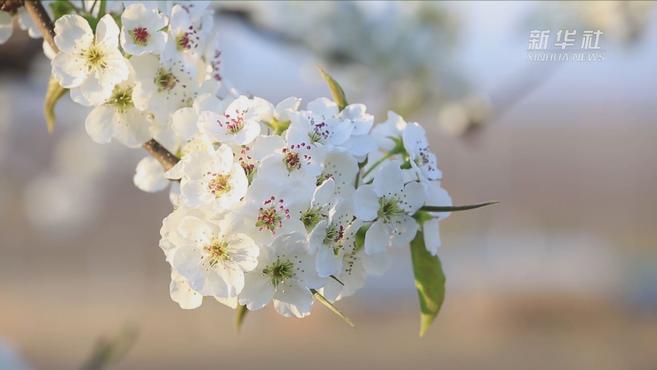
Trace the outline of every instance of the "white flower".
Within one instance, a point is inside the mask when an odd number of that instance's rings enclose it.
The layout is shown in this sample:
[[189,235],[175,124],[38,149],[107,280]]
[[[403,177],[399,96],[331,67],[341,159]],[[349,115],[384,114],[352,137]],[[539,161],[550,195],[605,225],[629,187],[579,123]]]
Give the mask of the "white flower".
[[331,301],[336,301],[351,295],[364,286],[367,275],[382,275],[389,267],[391,262],[388,253],[366,254],[361,244],[360,248],[353,239],[346,242],[343,247],[344,251],[342,257],[341,270],[334,275],[340,282],[333,279],[327,279],[326,283],[322,289],[322,293],[324,297]]
[[18,9],[17,14],[19,27],[23,30],[28,31],[28,35],[32,38],[41,38],[42,36],[41,32],[38,27],[34,22],[32,18],[25,8],[24,6]]
[[312,199],[308,207],[302,210],[299,218],[303,224],[307,232],[311,232],[316,227],[319,222],[328,218],[330,210],[336,202],[335,183],[333,179],[328,179],[316,187],[313,193]]
[[174,112],[172,116],[172,128],[175,134],[179,136],[183,140],[190,140],[199,135],[198,123],[200,114],[205,111],[219,112],[218,111],[224,112],[227,102],[220,100],[212,94],[207,93],[199,96],[194,100],[192,107],[183,107]]
[[121,3],[123,3],[124,8],[126,8],[133,4],[142,4],[149,10],[157,10],[163,13],[169,13],[172,6],[172,2],[170,1],[155,0],[151,1],[135,0],[125,0]]
[[345,150],[361,159],[369,152],[375,149],[375,144],[368,134],[373,122],[373,116],[367,113],[364,104],[353,104],[346,107],[341,111],[333,101],[325,98],[320,98],[308,103],[306,111],[290,112],[291,123],[286,134],[287,142],[304,142],[312,144],[325,146],[330,150],[337,148]]
[[345,107],[340,113],[339,118],[350,123],[353,127],[350,138],[344,143],[344,148],[350,153],[360,159],[363,159],[370,152],[376,149],[376,143],[369,134],[372,127],[374,118],[373,115],[366,113],[366,107],[362,104],[352,104]]
[[111,142],[112,137],[117,139],[123,144],[129,147],[138,147],[151,138],[150,124],[145,114],[137,109],[133,103],[132,96],[134,84],[130,81],[126,81],[115,86],[110,97],[102,104],[94,108],[87,117],[85,123],[85,127],[87,132],[94,141],[102,144]]
[[55,22],[55,42],[60,51],[52,61],[52,72],[62,87],[79,90],[79,94],[87,104],[94,105],[101,104],[109,98],[115,85],[127,79],[129,74],[129,66],[127,61],[122,55],[118,48],[119,29],[111,15],[107,14],[101,18],[97,25],[95,38],[91,28],[85,19],[77,15],[64,15]]
[[169,30],[167,41],[162,56],[166,58],[184,59],[184,54],[193,54],[198,52],[201,40],[200,29],[199,25],[194,22],[189,12],[182,5],[176,4],[171,8]]
[[424,128],[417,123],[412,122],[407,124],[402,133],[403,144],[406,151],[409,156],[411,166],[421,175],[421,179],[426,179],[432,181],[440,179],[442,174],[437,165],[436,155],[430,151]]
[[250,99],[245,96],[240,96],[228,104],[223,114],[219,114],[208,111],[201,113],[199,120],[199,127],[202,133],[214,140],[224,143],[243,145],[249,144],[260,134],[261,128],[261,122],[270,121],[273,113],[273,108],[271,104],[265,100],[257,97]]
[[262,160],[271,154],[271,153],[285,145],[284,141],[280,136],[275,135],[266,136],[262,135],[255,138],[253,142],[247,145],[233,145],[236,158],[244,170],[250,183],[252,182],[256,174]]
[[305,227],[301,220],[301,214],[310,202],[312,195],[313,188],[304,187],[294,183],[274,184],[263,181],[254,181],[249,189],[242,206],[228,215],[236,223],[240,223],[239,230],[249,235],[258,243],[262,245],[267,244],[277,236],[283,234],[294,232],[305,233]]
[[395,139],[401,140],[403,132],[407,125],[406,121],[399,115],[393,111],[388,111],[387,116],[387,120],[374,126],[371,132],[372,137],[376,140],[378,147],[382,150],[387,152],[393,149],[396,146]]
[[121,16],[122,25],[120,37],[121,45],[126,52],[133,55],[141,55],[145,53],[151,53],[158,54],[163,50],[166,40],[166,33],[160,30],[167,25],[167,18],[156,10],[147,8],[144,4],[138,3],[129,5],[126,7]]
[[[235,297],[241,292],[244,286],[244,273],[252,270],[256,267],[259,249],[252,239],[243,234],[233,232],[228,224],[213,222],[197,213],[191,212],[184,208],[178,208],[164,221],[162,237],[168,241],[172,247],[168,253],[168,258],[173,267],[185,278],[191,288],[205,296],[213,296],[221,298]],[[176,237],[172,237],[172,232],[164,228],[173,229]]]
[[353,123],[349,121],[338,118],[339,112],[338,106],[331,100],[324,98],[319,98],[308,103],[306,111],[290,112],[291,123],[286,133],[286,138],[288,142],[308,142],[327,146],[330,148],[341,147],[349,138],[353,130]]
[[323,149],[306,143],[298,143],[278,148],[271,154],[262,160],[260,167],[258,169],[258,179],[263,179],[269,182],[273,181],[278,182],[285,181],[298,182],[302,184],[306,187],[311,187],[315,185],[318,177],[322,171],[321,167],[324,155]]
[[330,211],[327,219],[319,221],[310,234],[308,239],[311,251],[316,254],[316,261],[315,266],[320,277],[325,277],[337,274],[342,270],[342,264],[346,246],[354,242],[356,234],[362,223],[357,220],[354,223],[353,204],[351,198],[342,198]]
[[297,233],[279,235],[270,245],[262,246],[257,268],[246,274],[244,288],[239,296],[239,303],[247,306],[248,310],[258,310],[273,300],[276,311],[285,316],[305,317],[310,314],[313,298],[309,288],[319,288],[324,282],[316,276],[313,265],[313,258],[309,253],[303,234]]
[[418,227],[413,215],[424,204],[425,198],[424,189],[421,183],[416,181],[404,184],[402,172],[398,161],[388,161],[380,167],[374,177],[373,184],[359,187],[354,194],[354,214],[363,221],[373,221],[366,234],[365,241],[365,252],[369,254],[384,252],[388,246],[404,247],[415,237]]
[[[233,154],[231,148],[226,145],[222,145],[217,150],[199,151],[187,155],[182,159],[183,165],[180,172],[181,184],[181,199],[183,203],[190,207],[209,206],[216,211],[225,211],[238,204],[247,192],[248,180],[244,171],[239,163],[233,161]],[[171,177],[171,173],[167,174]]]
[[[441,246],[441,242],[439,228],[439,222],[449,216],[451,212],[429,212],[432,218],[424,222],[422,226],[425,245],[426,249],[433,255],[435,256],[439,247]],[[452,200],[447,192],[438,181],[436,181],[425,184],[426,198],[426,204],[433,206],[452,206]]]
[[324,158],[323,170],[316,182],[320,183],[327,179],[332,179],[335,183],[335,189],[336,195],[347,196],[351,194],[355,191],[355,181],[359,170],[357,161],[354,157],[347,153],[342,151],[331,151]]
[[4,11],[0,11],[0,44],[5,43],[11,36],[13,32],[13,16],[9,13]]
[[140,56],[134,56],[130,61],[135,71],[136,83],[133,93],[133,100],[136,106],[141,110],[152,112],[158,122],[162,125],[166,125],[169,119],[169,115],[180,108],[191,106],[193,101],[200,92],[195,81],[195,71],[193,67],[180,61],[159,58],[150,54],[145,54]]
[[290,117],[291,113],[297,112],[301,102],[301,99],[294,97],[288,97],[280,102],[275,106],[274,113],[274,118],[281,122],[289,122],[291,118]]
[[154,158],[149,156],[142,159],[137,165],[135,174],[133,178],[133,181],[136,187],[145,192],[157,192],[165,189],[169,183],[169,180],[165,177],[162,165]]
[[173,8],[177,6],[182,7],[189,15],[191,22],[196,22],[202,19],[208,13],[207,9],[211,2],[207,1],[188,1],[184,0],[182,1],[173,1],[168,4],[170,13],[173,12]]
[[171,274],[170,291],[170,296],[172,300],[179,304],[182,309],[194,309],[201,306],[203,299],[203,295],[192,289],[185,278],[172,268]]

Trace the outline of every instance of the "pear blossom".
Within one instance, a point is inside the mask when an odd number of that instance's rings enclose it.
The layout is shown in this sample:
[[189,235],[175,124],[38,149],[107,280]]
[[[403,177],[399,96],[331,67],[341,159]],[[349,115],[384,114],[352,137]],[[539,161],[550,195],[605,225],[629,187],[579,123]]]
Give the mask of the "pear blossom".
[[371,134],[380,149],[387,152],[393,150],[396,144],[395,140],[402,140],[402,133],[407,125],[406,121],[399,115],[393,111],[387,111],[387,120],[374,126],[371,132]]
[[254,183],[250,186],[245,200],[240,207],[231,212],[228,216],[234,223],[239,224],[238,229],[249,235],[258,243],[262,245],[270,242],[279,235],[294,232],[305,233],[305,227],[301,219],[301,214],[310,202],[312,195],[308,188],[296,183],[279,184],[275,186],[265,181],[254,180]]
[[359,159],[363,159],[366,154],[375,149],[375,143],[368,135],[373,123],[373,115],[366,113],[365,105],[359,104],[349,105],[340,111],[337,104],[325,98],[319,98],[308,103],[306,111],[290,112],[291,123],[286,135],[288,142],[303,142],[325,146],[329,149],[337,148],[348,151]]
[[203,301],[203,295],[192,289],[185,278],[174,269],[172,269],[171,273],[170,292],[170,296],[173,301],[179,304],[182,309],[194,309],[200,307]]
[[333,302],[352,295],[357,291],[363,287],[368,276],[380,276],[391,266],[391,260],[389,254],[385,253],[367,254],[362,247],[357,245],[354,238],[346,239],[343,247],[344,251],[342,255],[341,270],[333,275],[337,279],[328,279],[322,289],[322,294],[329,300]]
[[161,165],[154,157],[144,157],[137,165],[135,174],[133,178],[134,184],[141,190],[147,192],[158,192],[165,189],[168,186],[169,182]]
[[261,128],[261,123],[271,120],[273,109],[271,104],[265,100],[257,97],[250,99],[245,96],[240,96],[227,105],[225,111],[220,114],[208,111],[201,113],[199,120],[199,125],[201,132],[214,140],[224,143],[243,145],[249,144],[260,134]]
[[331,275],[338,274],[342,269],[342,264],[345,251],[345,245],[354,242],[356,235],[362,223],[358,220],[356,220],[353,212],[353,203],[351,198],[344,198],[331,209],[327,218],[318,222],[308,237],[311,250],[316,254],[316,269],[320,277],[327,277]]
[[[233,154],[231,148],[226,145],[222,145],[217,149],[194,152],[184,157],[182,161],[183,165],[178,172],[182,172],[177,177],[181,178],[181,199],[185,205],[191,207],[208,206],[217,211],[224,211],[238,204],[247,192],[248,180],[244,171],[240,164],[233,161]],[[175,175],[170,171],[169,176]]]
[[135,107],[132,97],[134,83],[128,80],[115,86],[109,98],[102,104],[95,107],[88,115],[85,122],[85,127],[88,134],[95,142],[103,144],[111,142],[112,136],[128,147],[138,147],[151,138],[150,123],[146,115]]
[[[174,269],[172,269],[170,287],[170,296],[173,301],[179,304],[180,308],[189,310],[197,308],[201,306],[203,302],[203,295],[190,287],[186,279]],[[219,302],[233,309],[237,308],[237,297],[213,297]]]
[[[133,178],[135,186],[148,193],[168,189],[173,211],[162,220],[159,245],[170,268],[170,298],[184,309],[196,309],[207,296],[235,310],[240,305],[255,311],[271,303],[278,313],[287,317],[306,317],[311,311],[314,295],[321,294],[332,303],[353,294],[364,285],[368,276],[383,274],[391,262],[390,248],[407,246],[421,231],[428,251],[435,256],[440,246],[439,222],[448,216],[449,212],[429,212],[423,206],[451,206],[451,199],[441,183],[441,174],[423,128],[390,111],[386,121],[377,124],[364,104],[353,103],[341,108],[327,97],[312,100],[302,108],[300,99],[292,96],[274,104],[262,98],[242,95],[221,76],[221,50],[209,2],[114,2],[101,19],[94,1],[85,1],[81,9],[76,3],[70,13],[55,22],[55,49],[44,43],[44,53],[51,58],[52,74],[75,102],[91,108],[84,125],[91,139],[99,144],[116,140],[129,147],[139,147],[152,138],[174,155],[164,168],[153,156],[140,159]],[[14,18],[32,34],[33,22],[16,10],[0,13],[0,43],[11,35]],[[90,24],[98,20],[95,35]],[[120,16],[121,29],[113,19]]]
[[387,247],[392,246],[399,247],[406,246],[415,237],[418,226],[413,216],[424,203],[425,199],[424,189],[421,183],[416,181],[404,183],[399,161],[389,161],[380,167],[374,177],[373,184],[360,186],[354,194],[354,214],[361,220],[367,222],[373,222],[367,231],[365,238],[365,253],[371,254],[384,252]]
[[280,136],[274,135],[264,136],[266,135],[260,135],[254,139],[252,143],[245,145],[239,145],[233,144],[234,152],[236,157],[236,161],[240,163],[245,172],[251,184],[260,166],[261,161],[275,151],[285,145],[284,141]]
[[120,40],[122,48],[128,53],[134,55],[141,55],[147,53],[159,54],[163,49],[166,42],[166,33],[160,30],[166,26],[168,21],[166,16],[162,14],[156,9],[148,9],[145,4],[139,3],[135,3],[127,6],[121,15],[122,27],[121,26]]
[[357,158],[362,160],[370,152],[376,149],[376,142],[369,134],[372,127],[374,119],[373,115],[366,113],[366,106],[362,104],[350,104],[341,111],[339,117],[343,120],[348,121],[353,128],[350,136],[343,146],[346,150]]
[[321,173],[322,169],[321,166],[323,161],[324,153],[323,149],[306,143],[289,144],[283,148],[278,148],[270,155],[264,158],[259,168],[259,172],[263,178],[270,179],[276,179],[276,181],[280,181],[284,180],[294,182],[307,183],[309,187],[313,185],[317,182],[317,178]]
[[307,232],[311,232],[321,221],[328,219],[330,210],[337,201],[335,191],[336,187],[333,179],[328,179],[316,187],[313,193],[312,199],[308,207],[302,210],[299,218],[303,224]]
[[[230,225],[219,221],[215,222],[205,217],[201,213],[190,211],[181,206],[169,216],[172,220],[163,226],[163,238],[167,238],[169,250],[168,259],[177,272],[185,278],[192,289],[202,294],[223,298],[236,297],[242,290],[244,286],[244,273],[253,270],[256,266],[259,249],[250,237],[244,234],[232,232]],[[171,232],[175,233],[176,237],[171,237]]]
[[16,15],[17,15],[19,27],[23,30],[27,31],[29,36],[34,39],[41,38],[42,36],[41,32],[25,8],[26,7],[20,7],[17,11]]
[[310,314],[313,301],[313,296],[309,289],[320,288],[324,281],[318,277],[314,269],[313,258],[309,253],[305,237],[300,233],[281,234],[270,244],[261,247],[257,268],[245,275],[245,285],[238,299],[240,304],[245,305],[250,310],[260,309],[272,301],[277,312],[286,317],[304,317]]
[[183,61],[188,54],[198,54],[201,44],[200,25],[194,21],[190,13],[188,8],[181,4],[176,4],[171,8],[170,15],[170,21],[167,40],[162,54],[164,58],[179,59]]
[[339,113],[339,109],[336,103],[326,98],[319,98],[308,103],[305,111],[294,112],[290,113],[291,123],[286,133],[286,138],[288,142],[308,142],[327,146],[331,148],[339,147],[344,144],[349,138],[353,130],[353,123],[349,121],[338,118]]
[[28,35],[32,38],[39,38],[43,36],[40,31],[26,10],[22,3],[17,2],[14,4],[5,4],[5,10],[0,10],[0,44],[5,43],[10,38],[13,33],[13,29],[14,17],[18,20],[18,24],[20,29],[28,31]]
[[176,60],[164,59],[150,54],[131,57],[130,63],[134,67],[136,84],[133,93],[133,99],[135,106],[141,110],[153,113],[157,121],[165,125],[169,120],[169,115],[180,108],[190,106],[199,93],[198,87],[195,82],[196,74],[195,67]]
[[289,97],[276,104],[274,111],[274,118],[280,122],[288,122],[291,120],[290,116],[292,112],[297,112],[301,103],[301,99],[294,97]]
[[178,136],[183,140],[187,141],[199,136],[200,131],[198,125],[200,114],[205,111],[213,111],[211,112],[223,111],[227,102],[226,100],[219,100],[214,94],[206,93],[198,96],[194,101],[191,107],[183,107],[175,111],[171,117],[171,125],[174,132]]
[[407,124],[403,131],[402,136],[403,144],[410,161],[411,166],[421,175],[421,178],[433,181],[441,178],[442,174],[437,165],[437,160],[435,154],[430,150],[424,128],[414,121]]
[[324,159],[323,168],[321,173],[317,179],[317,183],[321,183],[327,179],[332,179],[335,183],[335,191],[336,195],[349,196],[355,191],[355,182],[359,170],[357,160],[347,152],[337,150],[327,153]]
[[52,61],[52,73],[63,88],[74,89],[84,102],[90,105],[97,105],[103,103],[110,97],[115,86],[129,77],[129,64],[118,49],[118,43],[119,29],[112,16],[108,14],[102,17],[97,24],[95,37],[90,26],[83,17],[74,14],[61,16],[55,23],[55,42],[60,51]]

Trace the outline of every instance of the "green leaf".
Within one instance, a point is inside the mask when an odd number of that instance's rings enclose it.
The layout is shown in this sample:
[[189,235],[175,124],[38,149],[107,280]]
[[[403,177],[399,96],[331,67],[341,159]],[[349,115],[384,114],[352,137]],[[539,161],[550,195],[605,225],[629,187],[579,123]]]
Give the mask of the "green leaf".
[[101,337],[96,344],[90,356],[82,366],[81,370],[99,370],[107,368],[119,362],[129,351],[134,345],[138,336],[138,332],[136,328],[132,326],[126,326],[118,334],[113,337]]
[[490,205],[498,204],[500,202],[494,201],[491,201],[483,203],[470,205],[458,206],[425,206],[421,207],[421,211],[436,212],[449,212],[469,210],[484,207]]
[[53,20],[56,20],[62,16],[68,14],[74,13],[76,9],[74,5],[70,1],[66,0],[56,0],[50,3],[49,5],[53,13]]
[[49,134],[52,133],[54,129],[56,120],[55,113],[55,107],[58,100],[63,96],[67,89],[63,88],[53,76],[51,76],[48,83],[48,87],[44,103],[44,114],[46,121]]
[[356,234],[355,238],[355,242],[354,253],[361,251],[364,247],[366,233],[370,226],[371,225],[364,225],[359,228],[359,229]]
[[246,305],[240,305],[237,307],[236,326],[238,332],[241,328],[244,322],[244,320],[248,312]]
[[341,111],[348,105],[346,97],[344,91],[340,85],[330,74],[320,67],[318,67],[320,73],[322,77],[328,85],[332,97],[334,101],[338,106]]
[[416,287],[418,292],[420,305],[420,329],[419,334],[421,338],[424,335],[438,313],[444,300],[445,292],[445,278],[439,258],[430,254],[426,249],[422,232],[418,232],[415,238],[411,243],[411,253]]
[[94,32],[95,32],[97,24],[98,24],[99,20],[99,18],[92,16],[94,15],[87,14],[82,15],[82,16],[89,24],[89,25]]
[[107,0],[100,0],[100,2],[98,14],[98,19],[102,18],[106,13],[106,10]]
[[413,217],[417,222],[417,223],[421,225],[430,220],[434,218],[429,212],[419,210],[413,216]]
[[288,121],[281,121],[275,118],[271,118],[273,119],[269,122],[268,122],[270,127],[271,127],[274,134],[276,135],[280,135],[287,130],[291,122],[292,121],[286,120]]
[[334,306],[334,305],[315,289],[309,289],[312,293],[316,300],[322,304],[332,312],[338,316],[350,326],[355,327],[352,321]]

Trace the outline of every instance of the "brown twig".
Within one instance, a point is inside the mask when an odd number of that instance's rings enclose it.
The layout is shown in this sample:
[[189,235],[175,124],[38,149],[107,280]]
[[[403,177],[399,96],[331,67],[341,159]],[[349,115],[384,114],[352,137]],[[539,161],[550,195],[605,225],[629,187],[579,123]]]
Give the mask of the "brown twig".
[[180,159],[165,148],[157,141],[153,139],[151,139],[143,144],[143,148],[151,155],[160,162],[163,167],[167,171],[173,167]]
[[54,24],[51,19],[46,10],[40,2],[41,1],[25,0],[24,6],[26,10],[40,30],[42,34],[45,41],[50,45],[52,49],[57,53],[58,49],[54,41],[55,33],[54,28]]
[[[24,5],[28,13],[40,30],[46,42],[57,52],[58,48],[54,41],[55,34],[54,27],[54,23],[39,0],[26,0]],[[153,139],[151,139],[143,145],[143,148],[151,155],[158,160],[165,170],[168,170],[174,166],[179,160],[176,156],[166,149],[160,143]]]

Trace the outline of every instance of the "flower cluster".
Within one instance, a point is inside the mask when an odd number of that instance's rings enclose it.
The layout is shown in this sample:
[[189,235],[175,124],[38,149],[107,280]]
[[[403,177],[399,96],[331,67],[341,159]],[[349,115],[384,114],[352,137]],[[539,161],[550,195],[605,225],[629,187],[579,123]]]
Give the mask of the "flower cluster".
[[161,245],[172,268],[172,297],[184,308],[194,308],[201,304],[202,296],[210,296],[230,306],[243,305],[254,311],[272,302],[279,314],[303,318],[310,313],[314,289],[332,302],[352,294],[364,285],[366,276],[385,272],[391,248],[407,247],[422,227],[427,249],[434,255],[440,244],[437,222],[448,214],[420,211],[424,205],[452,205],[442,186],[435,156],[429,149],[424,129],[418,123],[408,123],[391,111],[386,122],[374,126],[374,118],[362,104],[351,104],[342,109],[330,99],[322,98],[309,102],[303,110],[300,100],[292,96],[275,105],[261,98],[241,97],[219,100],[210,95],[200,95],[191,106],[174,112],[172,125],[175,132],[187,141],[182,147],[180,162],[165,174],[170,180],[178,180],[180,185],[174,198],[175,210],[163,221]]
[[190,106],[199,95],[206,93],[215,95],[219,90],[221,78],[219,71],[220,53],[215,37],[212,12],[207,11],[208,2],[146,2],[142,3],[126,2],[121,12],[99,16],[94,31],[86,18],[76,14],[63,15],[56,20],[54,42],[59,50],[52,59],[52,74],[63,88],[69,89],[72,100],[84,106],[93,107],[85,122],[86,130],[94,141],[103,144],[115,139],[129,147],[137,147],[155,137],[172,151],[178,150],[182,140],[172,130],[173,115],[178,109]]
[[383,273],[389,264],[391,249],[405,247],[420,237],[429,255],[435,256],[440,245],[438,222],[448,216],[452,200],[441,185],[442,176],[421,125],[407,121],[390,111],[386,121],[378,124],[363,104],[348,104],[335,80],[329,80],[334,100],[320,98],[303,105],[300,99],[291,96],[275,105],[263,98],[221,93],[220,55],[207,2],[128,3],[110,14],[97,14],[94,22],[77,14],[65,14],[56,19],[54,42],[57,50],[52,59],[52,75],[77,103],[92,108],[86,120],[86,130],[93,140],[103,144],[115,139],[128,147],[137,147],[154,138],[180,160],[166,169],[154,158],[145,158],[138,164],[134,182],[142,191],[159,191],[169,188],[174,211],[163,220],[160,245],[171,268],[170,297],[185,309],[201,306],[203,297],[212,297],[229,306],[257,310],[272,302],[275,310],[285,316],[303,317],[310,314],[314,296],[331,303],[351,295],[364,285],[366,277]]

